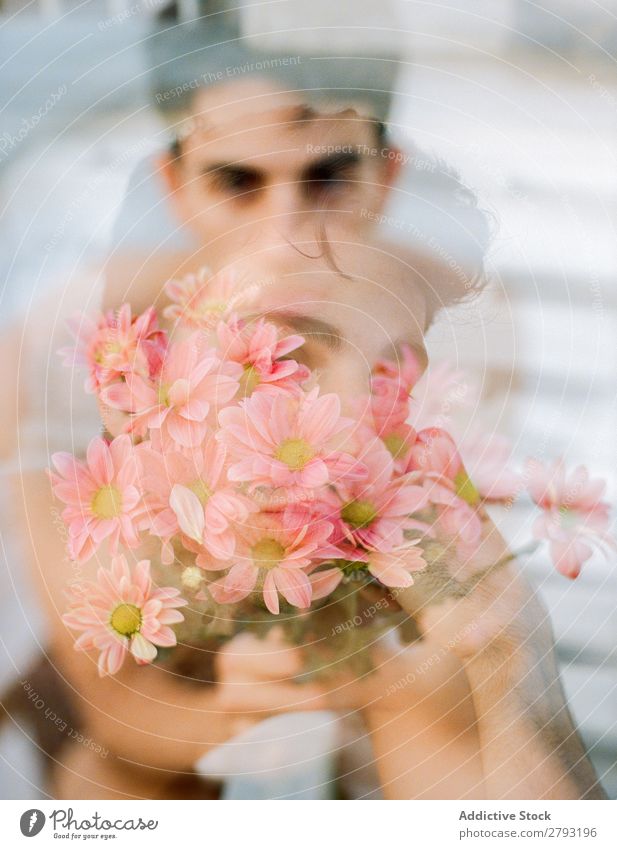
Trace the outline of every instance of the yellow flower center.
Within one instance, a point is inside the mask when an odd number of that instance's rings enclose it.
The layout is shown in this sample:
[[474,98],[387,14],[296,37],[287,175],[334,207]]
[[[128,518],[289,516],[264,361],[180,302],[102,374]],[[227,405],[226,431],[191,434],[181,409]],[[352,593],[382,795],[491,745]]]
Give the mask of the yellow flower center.
[[580,517],[578,513],[563,505],[559,507],[559,523],[565,530],[570,530],[578,525],[580,521]]
[[279,446],[274,457],[284,463],[292,470],[297,471],[302,469],[314,456],[314,452],[310,445],[303,439],[297,439],[291,438],[283,441]]
[[170,387],[168,384],[164,384],[160,383],[158,387],[157,392],[157,399],[159,404],[165,406],[169,406],[169,391]]
[[276,567],[284,557],[285,553],[285,549],[283,545],[273,538],[268,537],[264,537],[257,542],[251,549],[252,558],[256,566],[268,569]]
[[212,491],[208,488],[204,481],[199,479],[194,482],[187,487],[198,497],[198,498],[202,504],[205,504],[212,495]]
[[97,351],[94,357],[95,360],[98,365],[103,365],[105,362],[108,356],[120,353],[123,349],[119,342],[107,341],[104,346]]
[[251,395],[260,382],[260,376],[254,365],[248,364],[244,366],[244,371],[240,381],[240,394],[245,397]]
[[392,433],[384,438],[384,444],[392,456],[395,459],[403,452],[406,445],[404,438],[396,433]]
[[377,516],[377,511],[375,507],[371,502],[364,500],[354,500],[345,505],[341,512],[341,516],[343,520],[356,529],[364,528],[371,524]]
[[122,497],[120,491],[115,487],[110,484],[99,489],[94,496],[91,503],[92,512],[97,518],[104,519],[110,519],[119,516],[122,510]]
[[140,609],[135,605],[127,603],[122,603],[113,610],[110,621],[111,627],[118,633],[123,636],[129,637],[139,631],[142,623],[142,618]]
[[480,500],[480,495],[477,489],[465,471],[461,470],[457,474],[454,479],[455,490],[457,495],[471,506],[476,506]]
[[222,302],[212,301],[207,301],[199,305],[196,311],[199,315],[206,317],[210,316],[217,317],[221,315],[226,309],[226,304]]

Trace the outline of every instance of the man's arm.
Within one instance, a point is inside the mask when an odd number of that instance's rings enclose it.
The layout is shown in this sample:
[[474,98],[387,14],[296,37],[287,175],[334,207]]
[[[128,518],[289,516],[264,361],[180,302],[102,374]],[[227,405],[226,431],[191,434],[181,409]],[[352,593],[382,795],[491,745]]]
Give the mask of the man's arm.
[[398,594],[397,599],[406,610],[418,616],[423,631],[439,644],[447,647],[462,663],[469,685],[474,708],[487,798],[601,799],[605,797],[568,710],[557,669],[552,632],[547,612],[524,578],[490,519],[484,517],[484,536],[471,567],[465,564],[464,579],[452,582],[448,592],[442,593],[429,569],[426,575],[418,575],[416,585]]
[[[476,716],[487,798],[580,799],[602,799],[606,797],[593,769],[567,706],[556,663],[553,641],[550,635],[529,633],[523,637],[517,629],[512,633],[505,632],[489,645],[464,659],[464,667],[470,685]],[[513,575],[503,580],[517,581],[521,578]],[[536,608],[537,602],[530,597],[528,604]]]

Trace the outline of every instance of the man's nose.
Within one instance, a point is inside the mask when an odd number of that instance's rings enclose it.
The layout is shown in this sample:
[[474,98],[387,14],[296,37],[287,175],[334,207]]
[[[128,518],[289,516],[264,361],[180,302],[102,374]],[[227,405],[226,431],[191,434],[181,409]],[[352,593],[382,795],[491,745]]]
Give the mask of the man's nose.
[[269,190],[269,213],[272,222],[279,231],[288,235],[305,226],[308,208],[302,183],[290,181],[273,184]]

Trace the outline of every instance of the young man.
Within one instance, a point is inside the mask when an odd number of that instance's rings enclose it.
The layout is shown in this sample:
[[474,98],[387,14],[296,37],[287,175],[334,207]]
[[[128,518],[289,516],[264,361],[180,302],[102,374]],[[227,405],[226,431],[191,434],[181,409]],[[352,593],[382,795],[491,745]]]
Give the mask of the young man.
[[[59,798],[167,798],[204,753],[268,716],[289,711],[327,708],[364,714],[384,795],[389,798],[599,798],[602,793],[569,717],[558,680],[547,616],[511,563],[485,573],[460,600],[435,602],[434,575],[397,599],[419,626],[424,639],[410,648],[381,643],[374,651],[378,672],[360,680],[345,676],[335,685],[299,684],[292,680],[301,667],[301,649],[284,644],[275,633],[265,644],[243,634],[214,654],[215,686],[206,686],[180,666],[125,667],[115,678],[100,680],[91,656],[73,651],[73,638],[61,621],[65,585],[74,576],[52,516],[49,485],[38,472],[21,477],[19,496],[26,506],[23,539],[49,619],[51,662],[72,691],[83,733],[110,752],[104,760],[86,746],[67,745],[54,768],[52,793]],[[194,250],[179,252],[157,250],[144,257],[118,250],[108,264],[105,305],[115,308],[128,299],[136,312],[151,304],[164,306],[164,282],[204,266],[229,267],[256,283],[244,308],[252,315],[264,315],[299,330],[308,340],[298,355],[319,372],[320,385],[349,399],[366,389],[370,369],[380,357],[392,355],[405,341],[424,359],[424,334],[439,306],[459,300],[469,288],[442,257],[408,250],[382,240],[375,228],[399,169],[379,125],[351,111],[319,115],[283,92],[253,83],[210,90],[196,99],[194,110],[172,150],[159,163],[177,217],[194,233]],[[469,571],[481,573],[504,554],[505,546],[486,517],[483,543]],[[478,268],[471,265],[467,279],[470,288]],[[90,562],[83,567],[84,577],[96,568]]]

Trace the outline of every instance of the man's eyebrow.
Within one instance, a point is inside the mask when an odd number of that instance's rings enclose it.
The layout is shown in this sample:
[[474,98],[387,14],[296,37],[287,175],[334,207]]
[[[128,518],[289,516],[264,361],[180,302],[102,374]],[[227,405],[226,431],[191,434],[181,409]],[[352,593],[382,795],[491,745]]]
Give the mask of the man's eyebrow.
[[318,113],[314,108],[307,104],[303,104],[290,107],[288,113],[288,123],[307,122],[313,121],[318,117]]
[[231,162],[215,162],[200,169],[203,175],[207,175],[213,173],[230,172],[248,172],[258,174],[262,172],[258,167],[240,162]]
[[344,340],[342,332],[333,325],[313,316],[291,312],[283,312],[278,310],[267,314],[266,318],[275,323],[293,329],[303,336],[317,338],[333,351],[339,350]]
[[317,158],[306,164],[305,169],[305,173],[309,173],[315,169],[326,167],[331,167],[341,169],[341,170],[351,165],[355,165],[360,161],[361,157],[359,153],[355,151],[341,151],[343,152],[325,154]]

